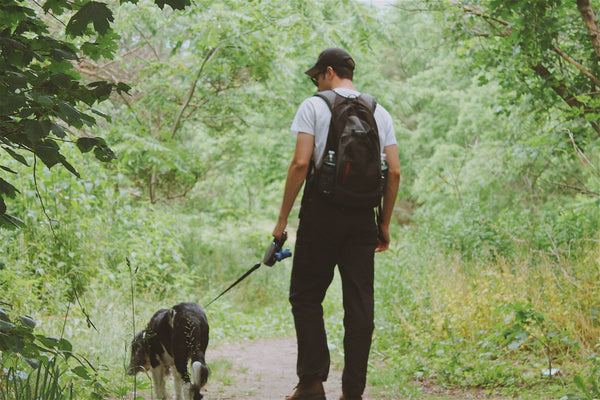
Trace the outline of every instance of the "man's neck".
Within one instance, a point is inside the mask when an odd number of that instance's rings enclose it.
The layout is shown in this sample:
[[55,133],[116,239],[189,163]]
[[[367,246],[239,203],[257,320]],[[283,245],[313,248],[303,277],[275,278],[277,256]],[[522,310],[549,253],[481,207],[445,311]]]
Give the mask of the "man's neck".
[[345,88],[355,90],[356,90],[353,84],[353,81],[349,79],[335,79],[332,83],[332,88],[330,89]]

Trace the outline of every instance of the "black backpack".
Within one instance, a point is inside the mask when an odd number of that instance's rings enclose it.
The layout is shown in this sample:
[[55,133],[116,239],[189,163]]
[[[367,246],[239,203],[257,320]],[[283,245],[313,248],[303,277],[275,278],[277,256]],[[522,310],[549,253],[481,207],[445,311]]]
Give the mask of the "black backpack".
[[[341,206],[366,208],[379,206],[381,201],[383,186],[380,141],[374,114],[376,103],[372,95],[361,94],[357,97],[344,97],[331,90],[316,93],[315,95],[325,100],[332,113],[326,147],[323,156],[323,162],[320,168],[315,170],[314,177],[314,186],[319,193],[330,201]],[[328,173],[325,162],[330,149],[335,152],[335,173]]]

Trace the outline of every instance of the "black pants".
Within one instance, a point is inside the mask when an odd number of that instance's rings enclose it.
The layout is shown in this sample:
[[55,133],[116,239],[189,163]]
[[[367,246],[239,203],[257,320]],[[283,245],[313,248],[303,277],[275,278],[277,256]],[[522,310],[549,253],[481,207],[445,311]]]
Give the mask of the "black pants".
[[365,387],[368,360],[374,326],[374,297],[373,292],[374,270],[374,252],[377,242],[377,231],[373,209],[341,209],[315,196],[303,205],[295,249],[289,299],[292,306],[298,343],[297,375],[301,378],[315,376],[325,381],[329,373],[330,358],[324,324],[322,302],[334,275],[334,267],[338,265],[343,287],[344,324],[345,331],[344,340],[345,361],[341,387],[346,396],[361,396]]

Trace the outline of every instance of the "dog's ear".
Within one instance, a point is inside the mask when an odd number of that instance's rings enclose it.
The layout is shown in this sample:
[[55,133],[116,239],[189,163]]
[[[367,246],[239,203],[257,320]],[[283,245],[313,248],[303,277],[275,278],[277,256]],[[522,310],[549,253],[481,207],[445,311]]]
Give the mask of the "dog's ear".
[[141,331],[136,334],[135,335],[132,341],[132,344],[135,344],[143,342],[145,340],[146,332],[144,329],[143,331]]

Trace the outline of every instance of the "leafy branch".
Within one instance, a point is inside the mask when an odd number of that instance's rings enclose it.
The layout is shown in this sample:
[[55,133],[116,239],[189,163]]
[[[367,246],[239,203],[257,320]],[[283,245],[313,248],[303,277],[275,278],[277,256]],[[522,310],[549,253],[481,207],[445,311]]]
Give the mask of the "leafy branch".
[[179,127],[181,118],[185,110],[188,106],[190,102],[193,97],[197,83],[202,75],[205,66],[221,48],[218,45],[217,47],[211,48],[206,54],[196,74],[194,81],[193,81],[187,96],[178,113],[175,119],[171,133],[171,139],[173,139],[178,128]]

